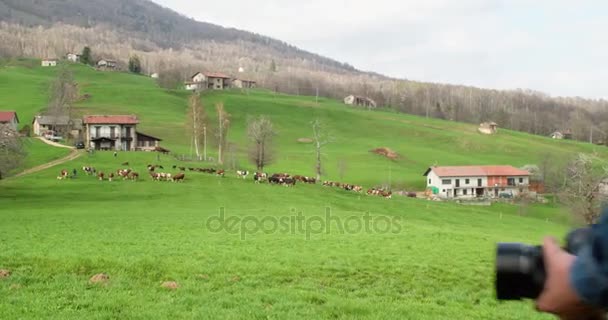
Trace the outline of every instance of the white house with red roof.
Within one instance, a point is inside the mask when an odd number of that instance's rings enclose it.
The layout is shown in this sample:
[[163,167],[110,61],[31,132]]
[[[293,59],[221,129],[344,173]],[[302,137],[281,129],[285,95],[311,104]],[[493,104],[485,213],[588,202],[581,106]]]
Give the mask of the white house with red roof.
[[531,174],[527,171],[510,166],[448,166],[444,167],[436,166],[428,169],[424,175],[427,179],[427,189],[432,190],[433,194],[441,198],[450,199],[467,199],[484,197],[488,198],[513,197],[523,194],[528,193]]
[[0,111],[0,124],[8,124],[13,129],[17,132],[18,128],[19,120],[16,112],[14,111]]
[[222,90],[229,88],[231,84],[231,77],[222,73],[218,72],[198,72],[191,77],[192,82],[186,82],[186,89],[189,90],[205,89]]

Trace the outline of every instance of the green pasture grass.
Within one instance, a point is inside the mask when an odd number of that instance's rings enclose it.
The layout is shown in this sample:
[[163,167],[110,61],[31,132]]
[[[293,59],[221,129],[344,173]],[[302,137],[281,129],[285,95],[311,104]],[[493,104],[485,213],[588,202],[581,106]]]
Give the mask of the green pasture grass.
[[[470,207],[398,197],[388,200],[315,185],[298,185],[294,188],[254,184],[253,179],[241,180],[231,171],[225,178],[187,171],[185,183],[154,182],[144,173],[147,164],[162,164],[165,172],[178,173],[171,166],[181,164],[166,156],[157,159],[154,153],[121,153],[115,158],[111,152],[98,152],[61,166],[0,184],[0,268],[11,269],[12,277],[0,281],[0,318],[111,319],[227,318],[232,319],[270,318],[407,319],[521,319],[544,319],[527,303],[497,303],[493,295],[493,268],[495,244],[500,241],[522,241],[537,244],[545,234],[561,235],[568,231],[561,209],[540,205],[531,206],[522,216],[517,206]],[[76,179],[56,180],[59,170],[91,166],[106,173],[122,168],[124,162],[143,175],[141,181],[100,181],[79,171]],[[273,230],[273,222],[300,214],[305,218],[304,231]],[[217,231],[217,221],[208,222],[210,217],[219,217],[221,211],[227,219],[242,219],[231,231]],[[356,230],[366,215],[378,223],[379,231]],[[104,272],[111,276],[107,285],[93,285],[88,282],[91,275]],[[172,291],[159,287],[163,281],[177,281],[181,288]],[[320,225],[328,210],[332,218],[329,232]],[[265,228],[253,233],[254,221],[266,223]],[[391,232],[384,232],[385,221],[391,221]]]

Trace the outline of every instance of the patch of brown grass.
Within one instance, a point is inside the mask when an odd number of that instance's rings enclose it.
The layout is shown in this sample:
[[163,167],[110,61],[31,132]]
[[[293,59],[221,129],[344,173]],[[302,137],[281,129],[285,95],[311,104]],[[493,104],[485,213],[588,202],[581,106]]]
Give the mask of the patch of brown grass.
[[90,278],[89,282],[92,284],[106,284],[109,280],[110,279],[108,275],[104,273],[99,273],[101,274],[94,275],[94,276]]
[[380,147],[382,148],[377,148],[373,150],[369,151],[375,154],[380,155],[392,160],[396,160],[400,157],[398,153],[394,151],[387,147]]
[[161,284],[161,288],[162,287],[169,290],[176,290],[180,287],[178,283],[174,281],[166,281]]
[[0,279],[8,278],[11,274],[11,272],[9,270],[5,269],[0,269]]
[[304,143],[308,144],[313,143],[313,139],[309,138],[300,138],[296,141],[300,143]]

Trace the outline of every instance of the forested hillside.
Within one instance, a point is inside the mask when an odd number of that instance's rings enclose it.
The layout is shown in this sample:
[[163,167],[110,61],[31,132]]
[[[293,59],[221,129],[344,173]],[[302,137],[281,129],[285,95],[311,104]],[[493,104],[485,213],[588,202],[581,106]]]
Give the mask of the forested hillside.
[[[220,71],[236,76],[255,79],[264,87],[281,92],[299,95],[318,95],[339,99],[352,94],[372,97],[380,105],[405,113],[472,123],[495,121],[502,127],[545,136],[555,131],[571,130],[575,139],[604,144],[608,139],[608,101],[583,99],[578,97],[566,98],[551,97],[531,90],[500,91],[446,84],[422,83],[414,81],[393,79],[372,73],[358,71],[350,65],[319,56],[291,46],[281,41],[247,32],[195,21],[146,0],[47,0],[0,0],[0,57],[62,57],[66,52],[79,51],[86,45],[91,47],[95,58],[113,58],[126,63],[131,55],[138,55],[142,60],[144,73],[160,72],[160,84],[170,88],[178,86],[197,70]],[[239,68],[243,68],[246,72],[238,74]]]

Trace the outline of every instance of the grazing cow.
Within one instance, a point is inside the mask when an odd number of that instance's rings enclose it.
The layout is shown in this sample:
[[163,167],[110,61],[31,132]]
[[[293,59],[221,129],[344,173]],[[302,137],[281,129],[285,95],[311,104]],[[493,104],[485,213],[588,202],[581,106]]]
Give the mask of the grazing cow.
[[406,195],[410,198],[417,198],[417,193],[415,192],[410,192]]
[[289,177],[290,178],[285,178],[283,181],[283,185],[287,186],[288,187],[292,187],[296,185],[296,179]]
[[139,174],[135,172],[129,172],[128,176],[128,180],[129,179],[133,181],[137,181],[139,178]]
[[103,181],[105,177],[105,174],[103,172],[99,172],[97,175],[97,178],[101,181]]
[[270,184],[281,184],[283,182],[283,178],[281,178],[277,176],[273,175],[274,176],[271,176],[268,180]]
[[176,182],[183,182],[185,178],[185,174],[184,173],[180,173],[173,176],[173,180],[171,181]]
[[262,173],[258,172],[254,174],[254,179],[255,183],[259,183],[258,184],[264,181],[268,180],[268,175],[266,173]]
[[359,193],[363,191],[363,187],[361,186],[355,186],[353,190],[353,191],[358,192],[359,192]]
[[223,177],[225,176],[225,170],[218,170],[216,173],[218,176]]
[[388,192],[382,192],[381,195],[382,196],[386,199],[391,199],[392,197],[392,192],[390,191]]
[[195,168],[188,168],[188,170],[192,172],[196,170]]
[[150,175],[153,180],[154,181],[158,181],[160,180],[160,176],[159,174],[154,172],[150,172]]
[[128,179],[129,175],[132,171],[131,169],[119,169],[118,171],[117,169],[117,174],[125,180]]
[[236,171],[238,177],[241,178],[246,179],[249,174],[249,171],[245,171],[240,170]]
[[115,176],[114,173],[110,173],[108,176],[108,181],[111,182],[112,182]]
[[58,180],[62,180],[67,179],[69,175],[68,171],[64,169],[65,170],[61,170],[60,174],[61,175],[57,177]]
[[85,166],[85,167],[82,168],[84,172],[88,175],[92,175],[96,173],[96,170],[94,168]]

